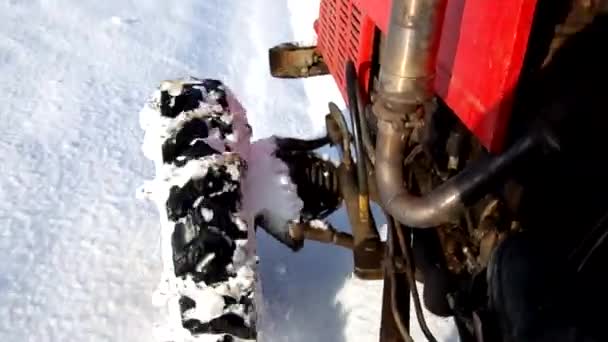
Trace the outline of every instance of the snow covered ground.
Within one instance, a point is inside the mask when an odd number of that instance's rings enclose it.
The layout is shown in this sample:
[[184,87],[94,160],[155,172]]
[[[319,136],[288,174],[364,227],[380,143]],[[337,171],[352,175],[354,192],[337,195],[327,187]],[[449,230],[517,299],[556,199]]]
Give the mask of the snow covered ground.
[[[152,341],[152,327],[163,315],[150,302],[161,272],[157,213],[150,203],[135,200],[134,192],[143,179],[150,179],[154,168],[143,156],[140,149],[143,133],[138,125],[138,113],[148,95],[160,80],[188,75],[219,78],[231,87],[248,111],[255,139],[275,134],[303,137],[320,134],[327,101],[341,99],[330,77],[302,80],[276,80],[268,77],[266,48],[283,41],[310,39],[319,1],[237,0],[179,0],[168,2],[149,0],[0,0],[0,105],[0,226],[0,341]],[[361,283],[350,278],[351,256],[344,251],[310,242],[299,254],[294,254],[261,233],[259,247],[265,300],[272,319],[271,341],[376,341],[379,325],[381,283]],[[448,321],[432,319],[431,327],[440,341],[456,341]],[[346,222],[342,212],[333,217],[335,223]]]

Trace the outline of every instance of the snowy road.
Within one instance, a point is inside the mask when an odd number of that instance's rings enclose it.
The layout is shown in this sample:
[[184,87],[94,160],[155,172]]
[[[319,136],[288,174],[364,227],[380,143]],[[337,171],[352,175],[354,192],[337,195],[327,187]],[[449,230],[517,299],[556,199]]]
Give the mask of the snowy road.
[[[134,190],[154,172],[139,150],[143,133],[139,128],[137,114],[150,92],[160,80],[187,75],[219,78],[231,87],[247,109],[256,139],[273,134],[304,136],[320,134],[324,103],[338,96],[330,78],[307,82],[270,79],[266,67],[266,48],[280,42],[304,38],[317,8],[297,20],[289,14],[304,10],[300,1],[285,2],[268,0],[183,0],[168,2],[149,0],[32,0],[28,1],[0,0],[0,129],[0,225],[0,341],[152,341],[152,326],[162,315],[151,303],[151,296],[161,273],[157,214],[150,204],[134,199]],[[297,256],[262,235],[259,248],[265,297],[274,322],[272,341],[374,341],[377,334],[380,290],[378,283],[362,284],[347,280],[351,257],[347,253],[311,243]],[[453,333],[438,321],[438,338],[443,341]]]

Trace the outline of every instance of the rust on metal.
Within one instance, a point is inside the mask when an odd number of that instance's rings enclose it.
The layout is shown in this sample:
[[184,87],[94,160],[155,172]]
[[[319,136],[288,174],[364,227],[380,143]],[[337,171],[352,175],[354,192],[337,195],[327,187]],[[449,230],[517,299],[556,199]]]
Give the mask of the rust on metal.
[[324,62],[322,57],[317,51],[315,46],[299,46],[293,43],[284,43],[269,49],[269,64],[271,75],[277,78],[301,78],[324,75],[329,73],[327,66]]
[[353,159],[350,144],[352,140],[342,112],[334,103],[329,103],[329,113],[326,117],[326,123],[328,135],[333,145],[337,146],[342,155],[341,162],[337,168],[338,184],[351,227],[354,242],[353,253],[355,275],[361,279],[372,280],[383,279],[382,259],[384,248],[379,236],[369,205],[369,195],[360,192],[357,182],[356,165]]
[[359,196],[354,168],[341,164],[338,168],[338,176],[342,195],[354,238],[354,258],[355,274],[362,279],[382,279],[383,275],[383,271],[381,265],[383,248],[379,235],[375,227],[375,223],[368,208],[367,214],[368,220],[363,222],[360,207]]
[[359,217],[360,221],[364,224],[367,224],[369,221],[369,214],[370,210],[369,205],[369,196],[360,194],[358,198],[359,200]]
[[353,250],[354,244],[353,236],[350,234],[338,231],[332,226],[326,223],[327,227],[323,229],[314,227],[309,223],[296,223],[290,226],[289,231],[291,237],[295,240],[303,241],[306,240],[311,240],[323,243],[332,244]]

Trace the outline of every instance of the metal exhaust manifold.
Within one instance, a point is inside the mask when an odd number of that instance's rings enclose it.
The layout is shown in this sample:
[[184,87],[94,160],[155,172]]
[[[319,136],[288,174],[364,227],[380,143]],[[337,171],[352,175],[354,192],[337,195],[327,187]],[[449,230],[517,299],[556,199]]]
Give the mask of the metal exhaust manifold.
[[522,137],[503,153],[497,156],[491,156],[476,162],[429,193],[423,196],[412,195],[406,189],[402,169],[408,131],[404,124],[408,115],[412,113],[421,105],[428,103],[433,97],[433,85],[439,40],[446,7],[446,0],[394,0],[392,4],[390,24],[385,46],[382,56],[379,78],[376,88],[377,94],[372,110],[378,121],[376,148],[376,178],[380,200],[386,211],[403,225],[415,228],[430,228],[449,222],[459,214],[469,201],[473,201],[485,194],[488,186],[494,184],[519,160],[535,150],[540,145],[555,145],[555,141],[548,134],[535,132]]

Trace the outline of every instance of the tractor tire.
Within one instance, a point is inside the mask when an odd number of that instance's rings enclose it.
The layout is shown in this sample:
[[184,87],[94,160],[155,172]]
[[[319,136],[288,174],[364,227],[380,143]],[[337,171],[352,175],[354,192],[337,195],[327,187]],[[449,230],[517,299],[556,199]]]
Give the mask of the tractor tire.
[[164,271],[160,285],[155,294],[155,303],[168,309],[169,321],[160,331],[159,341],[215,341],[219,342],[256,340],[256,259],[254,242],[253,218],[242,210],[242,181],[248,165],[241,152],[249,145],[250,130],[242,108],[221,82],[216,80],[190,78],[163,82],[146,104],[140,114],[140,123],[145,132],[143,148],[144,155],[155,163],[156,175],[139,190],[139,195],[154,202],[158,208],[161,224],[161,250]]

